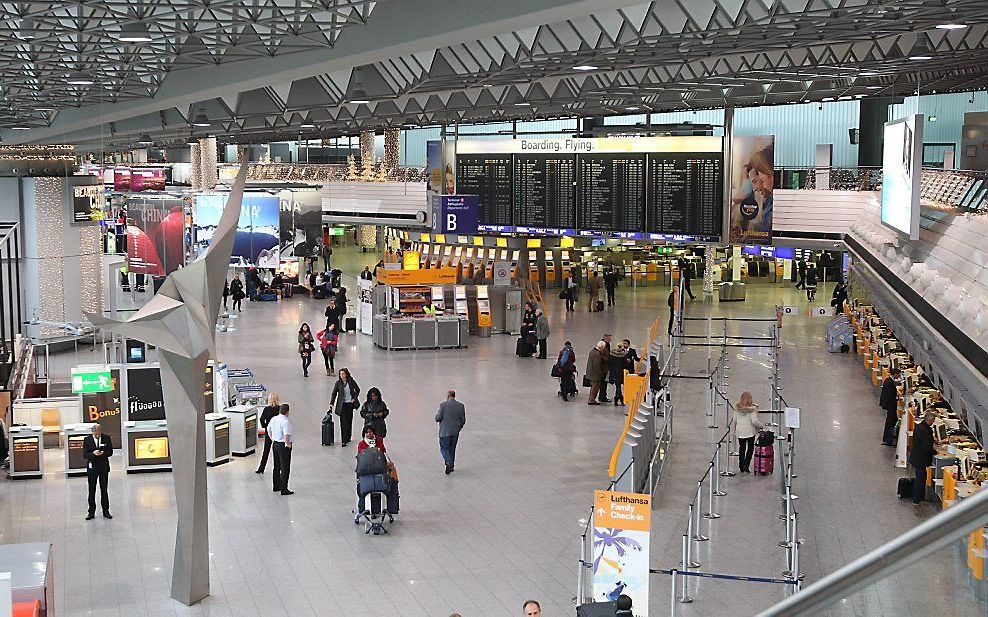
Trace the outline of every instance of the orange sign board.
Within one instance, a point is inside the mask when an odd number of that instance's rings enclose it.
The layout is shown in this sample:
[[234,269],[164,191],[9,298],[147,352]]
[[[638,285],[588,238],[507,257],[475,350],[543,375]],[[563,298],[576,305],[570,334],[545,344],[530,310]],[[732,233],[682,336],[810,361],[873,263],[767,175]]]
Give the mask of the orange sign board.
[[447,284],[455,284],[457,277],[457,268],[435,268],[431,269],[407,270],[400,270],[378,269],[378,280],[386,285]]
[[492,319],[490,313],[479,313],[477,318],[479,327],[488,327],[492,326]]
[[651,503],[651,496],[647,494],[629,493],[599,490],[595,490],[593,523],[595,528],[607,528],[640,531],[650,531]]
[[420,262],[421,256],[418,251],[409,251],[404,251],[403,258],[403,268],[406,270],[416,270],[420,268]]

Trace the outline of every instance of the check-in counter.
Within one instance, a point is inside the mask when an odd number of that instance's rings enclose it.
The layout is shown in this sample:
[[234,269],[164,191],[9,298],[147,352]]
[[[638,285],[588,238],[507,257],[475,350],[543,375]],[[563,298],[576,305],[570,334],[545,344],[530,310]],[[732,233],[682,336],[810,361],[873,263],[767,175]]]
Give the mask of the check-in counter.
[[10,426],[8,430],[9,464],[7,474],[10,479],[20,479],[41,478],[44,472],[43,457],[43,426]]
[[232,456],[247,456],[253,454],[256,450],[258,435],[258,421],[260,405],[249,405],[245,404],[226,408],[225,412],[230,420],[230,452]]
[[205,417],[206,433],[206,462],[208,466],[215,466],[229,462],[231,450],[230,445],[230,436],[231,422],[226,413],[206,413]]
[[375,345],[385,349],[429,349],[466,347],[470,321],[464,316],[448,315],[433,317],[423,317],[396,319],[390,319],[384,315],[375,315],[373,336]]
[[170,447],[168,437],[166,420],[140,422],[125,422],[123,427],[124,443],[121,447],[125,454],[125,469],[129,473],[152,471],[171,471]]
[[[88,462],[84,455],[83,447],[85,438],[92,434],[94,423],[67,424],[63,428],[63,442],[66,476],[78,476],[87,474]],[[114,445],[119,447],[119,443]]]

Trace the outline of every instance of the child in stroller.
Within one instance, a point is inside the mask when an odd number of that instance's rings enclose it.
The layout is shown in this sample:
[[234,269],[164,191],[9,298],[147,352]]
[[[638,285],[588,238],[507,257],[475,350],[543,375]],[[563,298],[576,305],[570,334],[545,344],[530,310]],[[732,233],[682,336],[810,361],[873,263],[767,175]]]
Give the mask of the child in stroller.
[[354,510],[354,523],[358,525],[363,518],[365,533],[389,533],[384,522],[393,523],[399,508],[398,481],[394,464],[387,459],[383,450],[383,443],[378,447],[378,440],[371,426],[363,428],[363,439],[358,450],[356,471],[357,479],[357,504]]

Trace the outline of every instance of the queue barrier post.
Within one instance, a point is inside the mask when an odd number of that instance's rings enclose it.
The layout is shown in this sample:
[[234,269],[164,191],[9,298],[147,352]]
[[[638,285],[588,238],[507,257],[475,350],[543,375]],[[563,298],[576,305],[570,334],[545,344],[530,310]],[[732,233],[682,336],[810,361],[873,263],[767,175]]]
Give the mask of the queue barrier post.
[[[688,535],[683,535],[682,539],[683,563],[683,568],[684,572],[689,572],[690,568],[689,559],[689,547],[690,541]],[[689,603],[693,602],[693,598],[688,595],[688,577],[684,576],[682,578],[682,586],[681,590],[680,603]]]
[[693,512],[695,516],[694,523],[694,531],[693,540],[696,542],[708,541],[709,537],[702,534],[701,519],[702,507],[702,494],[703,480],[697,482],[697,487],[695,497],[696,505]]
[[[708,490],[708,511],[702,514],[703,518],[710,520],[718,519],[722,516],[714,510],[713,498],[714,496],[714,489],[713,482],[708,480],[707,484]],[[714,469],[714,463],[710,462],[708,465],[708,474],[712,473]],[[718,443],[718,452],[721,446]]]

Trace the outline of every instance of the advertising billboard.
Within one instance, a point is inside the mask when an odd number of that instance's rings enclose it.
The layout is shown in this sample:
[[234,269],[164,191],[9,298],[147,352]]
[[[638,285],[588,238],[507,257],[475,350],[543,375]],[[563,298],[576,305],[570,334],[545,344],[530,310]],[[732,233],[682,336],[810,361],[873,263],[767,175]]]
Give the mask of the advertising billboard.
[[166,183],[165,169],[115,168],[113,172],[113,180],[114,190],[126,192],[164,191]]
[[[266,193],[245,193],[235,239],[231,261],[247,267],[277,268],[279,264],[280,223],[279,218],[279,200],[277,196]],[[228,193],[197,195],[195,206],[195,241],[198,255],[204,252],[210,242],[228,198]]]
[[110,371],[111,386],[110,390],[101,392],[81,392],[81,399],[83,414],[83,421],[89,423],[99,423],[104,433],[110,436],[114,443],[119,444],[121,436],[121,405],[120,370],[114,367]]
[[184,201],[176,197],[140,197],[127,199],[126,206],[128,222],[127,227],[127,240],[128,267],[131,272],[152,275],[166,275],[177,269],[184,262]]
[[166,420],[160,372],[159,367],[150,367],[146,368],[127,368],[128,415],[127,420],[136,422]]
[[731,172],[731,191],[729,233],[729,244],[771,244],[772,236],[774,185],[774,136],[737,136],[733,141]]
[[884,130],[881,218],[882,223],[916,240],[919,236],[920,208],[920,186],[922,171],[922,152],[924,115],[916,114],[886,124]]
[[323,243],[322,230],[322,204],[321,195],[318,190],[283,190],[278,192],[280,235],[280,259],[312,257],[321,256]]

